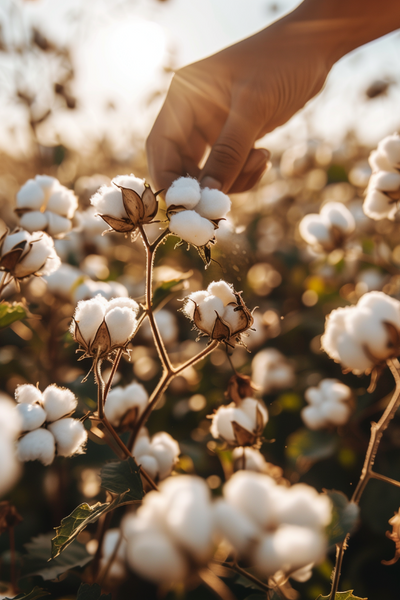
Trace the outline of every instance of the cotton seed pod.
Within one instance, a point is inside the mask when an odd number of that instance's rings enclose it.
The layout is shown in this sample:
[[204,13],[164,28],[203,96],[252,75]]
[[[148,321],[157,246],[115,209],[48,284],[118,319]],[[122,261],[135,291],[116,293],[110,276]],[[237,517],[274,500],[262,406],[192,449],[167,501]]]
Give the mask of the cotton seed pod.
[[98,212],[101,217],[109,226],[111,230],[123,233],[132,233],[140,225],[151,223],[154,219],[158,210],[158,203],[157,196],[159,192],[155,194],[147,183],[143,180],[137,178],[133,175],[113,178],[111,186],[102,186],[98,192],[92,197],[91,202]]
[[340,363],[345,370],[360,374],[365,372],[369,373],[376,367],[383,364],[388,359],[400,355],[400,302],[388,296],[382,292],[370,292],[362,296],[357,305],[336,309],[327,316],[325,326],[325,332],[321,339],[322,349],[336,362]]
[[105,415],[112,425],[122,431],[130,429],[137,419],[142,413],[148,401],[148,395],[143,385],[137,383],[133,383],[124,388],[120,387],[115,387],[109,392],[104,409]]
[[319,387],[312,387],[307,389],[305,393],[305,397],[309,405],[300,411],[302,418],[307,427],[313,430],[317,430],[332,426],[337,426],[345,424],[348,420],[351,414],[352,410],[351,402],[352,398],[352,392],[350,388],[339,381],[334,379],[325,379],[320,382]]
[[48,275],[57,269],[61,263],[54,248],[54,242],[46,233],[38,232],[31,233],[17,228],[10,234],[7,230],[0,239],[0,271],[4,271],[9,273],[16,279],[23,279],[32,275]]
[[220,406],[212,416],[212,422],[210,431],[214,438],[220,438],[232,445],[245,446],[252,446],[257,443],[268,420],[268,414],[266,408],[259,402],[252,398],[245,398],[237,406],[234,402],[227,406]]

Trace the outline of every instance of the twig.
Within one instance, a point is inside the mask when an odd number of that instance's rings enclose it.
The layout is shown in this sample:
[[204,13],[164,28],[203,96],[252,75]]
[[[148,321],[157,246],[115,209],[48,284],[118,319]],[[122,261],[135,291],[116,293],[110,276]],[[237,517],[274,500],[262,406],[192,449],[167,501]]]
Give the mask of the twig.
[[400,482],[394,479],[385,476],[380,474],[373,471],[371,471],[370,476],[370,478],[376,479],[393,485],[396,487],[400,487]]
[[111,566],[115,559],[122,541],[122,533],[120,529],[119,531],[119,536],[116,544],[113,551],[110,556],[102,572],[100,573],[99,578],[99,582],[100,587],[102,587],[105,580],[111,567]]
[[215,596],[221,600],[237,600],[228,587],[222,580],[209,569],[203,569],[198,573],[201,579],[208,589],[213,592]]

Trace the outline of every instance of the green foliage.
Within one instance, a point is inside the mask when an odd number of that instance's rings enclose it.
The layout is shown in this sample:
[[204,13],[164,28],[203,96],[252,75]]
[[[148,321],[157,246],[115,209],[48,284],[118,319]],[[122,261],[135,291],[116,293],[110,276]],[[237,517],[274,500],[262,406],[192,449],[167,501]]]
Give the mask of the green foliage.
[[[350,591],[341,592],[337,592],[335,595],[335,600],[367,600],[367,598],[361,598],[353,595],[353,590],[348,590]],[[329,600],[329,595],[325,596],[320,596],[315,600]]]
[[350,502],[345,495],[339,491],[332,490],[326,492],[330,499],[333,505],[332,516],[332,520],[327,529],[329,545],[333,545],[342,542],[345,538],[347,534],[352,532],[358,520],[359,514],[359,507],[354,503]]
[[27,593],[21,592],[23,593],[19,594],[12,599],[8,598],[3,599],[5,600],[36,600],[45,596],[49,596],[50,594],[49,592],[43,589],[36,586],[35,586],[31,592]]
[[82,583],[78,589],[77,600],[111,600],[112,597],[111,594],[101,594],[101,589],[100,585],[96,584],[90,585],[91,584]]
[[114,494],[120,495],[124,495],[124,502],[131,501],[140,501],[143,497],[144,493],[140,474],[140,470],[133,458],[128,458],[127,460],[109,463],[103,466],[101,470],[101,484],[103,488]]
[[173,279],[162,282],[155,290],[153,294],[152,304],[153,310],[162,308],[175,293],[181,291],[184,287],[184,283],[192,274],[192,270],[186,273],[182,273],[180,278]]
[[84,545],[75,540],[68,547],[64,552],[55,559],[51,560],[51,543],[52,533],[47,534],[40,535],[32,539],[29,543],[25,544],[28,553],[24,560],[24,567],[23,576],[39,575],[45,580],[53,580],[70,569],[84,566],[94,558],[88,553]]
[[299,471],[304,472],[308,470],[312,463],[329,457],[333,455],[337,447],[338,439],[336,435],[320,431],[314,431],[304,428],[296,431],[288,437],[288,443],[286,451],[286,455],[294,467],[296,467]]
[[0,302],[0,330],[7,327],[16,321],[22,320],[28,316],[28,312],[25,306],[21,303],[16,302],[12,303],[6,302]]

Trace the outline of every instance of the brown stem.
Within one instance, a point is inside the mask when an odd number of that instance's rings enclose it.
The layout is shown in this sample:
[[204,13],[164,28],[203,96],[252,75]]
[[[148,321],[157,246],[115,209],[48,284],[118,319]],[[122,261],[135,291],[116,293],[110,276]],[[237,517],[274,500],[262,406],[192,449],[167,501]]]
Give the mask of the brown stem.
[[203,569],[199,572],[199,576],[208,589],[218,598],[221,600],[237,600],[228,587],[222,580],[209,569]]
[[112,367],[109,378],[104,388],[103,405],[106,401],[115,375],[119,365],[123,352],[123,348],[120,348],[117,352]]
[[10,568],[11,584],[13,592],[16,594],[18,593],[17,581],[16,576],[16,564],[15,541],[15,537],[14,526],[8,527],[10,547]]
[[[383,433],[386,430],[400,405],[400,362],[395,358],[386,361],[393,375],[396,385],[393,395],[378,423],[371,423],[371,430],[370,439],[359,481],[350,501],[358,504],[368,482],[374,475],[372,470]],[[329,600],[334,600],[338,589],[342,560],[349,536],[348,534],[345,539],[341,544],[337,545],[336,562],[334,574]],[[379,476],[374,478],[380,478]]]
[[394,479],[385,476],[380,474],[373,471],[371,471],[370,476],[370,478],[376,479],[393,485],[396,487],[400,487],[400,482]]
[[213,561],[218,564],[222,564],[223,566],[228,568],[243,576],[257,585],[261,589],[268,592],[272,589],[269,585],[261,581],[253,575],[249,573],[244,569],[239,566],[236,562],[223,562]]
[[99,583],[100,587],[102,587],[105,580],[111,567],[111,566],[115,559],[122,541],[122,533],[120,529],[119,533],[119,537],[113,551],[110,556],[102,572],[100,573],[99,578]]

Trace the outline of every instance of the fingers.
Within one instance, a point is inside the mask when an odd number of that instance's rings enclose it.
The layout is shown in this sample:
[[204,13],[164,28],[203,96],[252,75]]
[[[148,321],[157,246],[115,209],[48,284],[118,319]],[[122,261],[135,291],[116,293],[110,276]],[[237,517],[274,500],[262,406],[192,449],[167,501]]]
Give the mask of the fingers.
[[252,188],[257,183],[264,173],[266,171],[270,157],[270,152],[266,149],[252,149],[249,155],[249,157],[241,172],[230,188],[228,193],[238,193],[246,191]]

